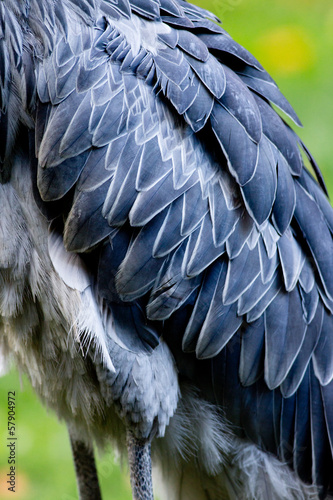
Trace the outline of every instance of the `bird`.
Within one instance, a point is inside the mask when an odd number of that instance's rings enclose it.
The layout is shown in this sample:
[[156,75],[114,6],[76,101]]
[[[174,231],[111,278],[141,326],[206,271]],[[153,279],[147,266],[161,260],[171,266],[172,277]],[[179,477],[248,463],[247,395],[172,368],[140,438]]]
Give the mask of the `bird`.
[[216,500],[317,499],[332,498],[333,381],[333,214],[322,175],[310,152],[285,117],[300,125],[298,116],[261,64],[223,29],[213,13],[181,0],[3,0],[0,4],[0,326],[1,357],[12,360],[28,376],[37,395],[67,423],[81,500],[101,499],[92,445],[114,444],[128,458],[133,499],[152,500],[156,491],[166,499]]

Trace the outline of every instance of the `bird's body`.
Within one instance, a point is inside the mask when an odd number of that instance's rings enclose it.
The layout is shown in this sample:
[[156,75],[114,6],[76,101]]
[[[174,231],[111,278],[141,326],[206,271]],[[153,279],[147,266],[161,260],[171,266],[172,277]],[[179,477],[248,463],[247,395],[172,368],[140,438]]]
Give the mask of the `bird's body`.
[[300,149],[308,156],[323,187],[321,176],[307,149],[269,104],[273,103],[298,123],[295,113],[258,62],[206,16],[210,14],[180,0],[138,1],[87,0],[31,1],[7,0],[0,3],[1,34],[0,45],[1,162],[0,181],[0,279],[1,347],[27,373],[36,391],[67,423],[73,441],[105,443],[111,441],[124,448],[126,433],[145,444],[152,442],[153,462],[159,465],[169,499],[310,498],[332,494],[333,304],[333,212],[322,189],[305,169]]

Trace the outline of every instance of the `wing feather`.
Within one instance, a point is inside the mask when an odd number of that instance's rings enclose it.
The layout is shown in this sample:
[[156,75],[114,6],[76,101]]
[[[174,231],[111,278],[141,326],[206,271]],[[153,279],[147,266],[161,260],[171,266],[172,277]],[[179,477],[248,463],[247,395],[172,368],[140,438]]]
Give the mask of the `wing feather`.
[[333,315],[325,313],[322,327],[318,342],[314,351],[313,358],[313,366],[315,374],[319,380],[321,385],[325,386],[331,382],[333,378],[333,360],[331,355],[333,346],[332,345],[332,341]]
[[250,323],[242,335],[241,340],[241,349],[239,369],[239,375],[241,383],[245,386],[250,386],[262,377],[264,369],[264,353],[265,325],[263,315],[258,319]]
[[312,479],[315,484],[321,485],[321,492],[323,496],[327,487],[322,485],[328,484],[327,480],[331,475],[331,452],[328,438],[323,404],[319,381],[311,369],[311,364],[310,366],[310,409],[312,456],[312,461],[313,465],[312,472]]
[[310,388],[309,371],[308,369],[303,378],[303,382],[300,387],[296,395],[295,408],[295,424],[294,447],[294,454],[293,461],[295,469],[301,478],[305,481],[312,475],[312,457],[311,434],[309,395]]
[[267,384],[270,389],[274,389],[280,385],[286,377],[300,350],[303,342],[306,330],[306,325],[303,318],[299,293],[296,288],[288,293],[280,292],[266,309],[265,314],[265,379]]
[[[295,211],[295,218],[304,236],[306,242],[313,256],[323,285],[327,294],[331,298],[333,294],[333,276],[331,271],[333,268],[333,244],[331,234],[322,214],[314,200],[296,180],[295,185],[297,196]],[[325,240],[325,245],[321,244]]]
[[249,212],[255,221],[260,225],[266,221],[271,213],[276,199],[277,177],[276,166],[273,154],[269,143],[264,137],[259,144],[258,162],[254,173],[250,180],[241,187],[241,191],[246,205]]
[[216,261],[205,273],[199,293],[182,339],[182,347],[185,352],[190,352],[195,351],[198,338],[211,304],[220,279],[225,279],[227,267],[225,261]]
[[[160,334],[173,345],[180,375],[192,378],[205,395],[224,407],[237,432],[291,464],[301,477],[327,486],[332,446],[331,388],[333,375],[331,334],[333,302],[333,212],[325,196],[323,180],[308,150],[270,104],[277,106],[299,124],[297,116],[276,85],[252,55],[231,39],[208,12],[180,0],[123,0],[115,1],[72,0],[36,6],[45,25],[40,28],[46,54],[23,64],[21,36],[5,32],[0,41],[1,130],[10,135],[7,111],[20,98],[35,125],[35,147],[37,162],[36,198],[43,211],[57,217],[57,227],[63,228],[65,246],[70,252],[91,253],[84,257],[92,275],[96,276],[96,292],[113,312],[116,336],[121,345],[136,352],[151,352],[158,344]],[[305,170],[300,149],[308,156],[320,185]],[[1,147],[1,159],[7,159],[14,137]],[[22,81],[14,96],[8,81]],[[185,353],[192,366],[183,368],[181,360]],[[14,15],[7,26],[20,23]],[[8,7],[0,5],[1,16]],[[168,332],[168,325],[173,325],[175,332]],[[11,52],[6,45],[11,36]]]
[[[225,108],[218,103],[216,103],[213,108],[211,115],[211,122],[213,131],[216,136],[227,159],[230,170],[233,175],[241,186],[247,183],[253,177],[258,161],[258,146],[249,136],[244,128],[240,124]],[[242,148],[237,147],[242,143]]]
[[305,377],[305,373],[318,343],[323,326],[324,310],[321,304],[317,308],[316,313],[313,319],[307,327],[301,349],[287,376],[281,385],[281,391],[284,397],[289,397],[297,391]]

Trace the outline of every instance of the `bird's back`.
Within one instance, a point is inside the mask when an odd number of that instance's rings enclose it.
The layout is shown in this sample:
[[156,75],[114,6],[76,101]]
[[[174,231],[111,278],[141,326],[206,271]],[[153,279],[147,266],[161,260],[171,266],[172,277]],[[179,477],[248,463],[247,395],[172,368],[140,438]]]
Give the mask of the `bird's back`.
[[[282,481],[289,486],[280,496],[287,499],[301,485],[274,457],[289,464],[304,482],[317,484],[322,495],[332,490],[332,407],[333,215],[317,165],[294,131],[283,121],[283,112],[299,124],[295,113],[261,65],[202,10],[179,0],[131,1],[65,0],[47,3],[3,1],[0,6],[3,35],[1,39],[1,153],[0,191],[2,200],[0,254],[2,337],[4,348],[13,352],[44,399],[77,428],[99,440],[114,433],[121,437],[124,423],[134,427],[139,436],[162,435],[172,419],[161,448],[188,457],[189,472],[197,459],[204,489],[215,488],[218,496],[225,487],[208,476],[223,470],[243,469],[244,477],[234,481],[234,489],[256,470],[249,495],[263,494],[263,484]],[[319,184],[304,166],[304,156],[309,159]],[[246,459],[253,463],[246,473]],[[198,438],[190,435],[192,425]]]

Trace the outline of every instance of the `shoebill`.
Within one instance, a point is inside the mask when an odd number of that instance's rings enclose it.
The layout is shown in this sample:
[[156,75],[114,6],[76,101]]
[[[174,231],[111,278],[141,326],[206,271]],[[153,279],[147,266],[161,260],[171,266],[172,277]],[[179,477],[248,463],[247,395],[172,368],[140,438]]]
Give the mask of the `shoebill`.
[[[333,213],[318,166],[295,131],[300,120],[259,62],[223,30],[214,14],[180,0],[3,0],[0,4],[0,208],[0,285],[1,351],[27,374],[37,394],[68,425],[81,500],[101,498],[91,444],[112,443],[128,455],[134,499],[153,500],[151,462],[157,470],[153,487],[164,488],[167,499],[322,499],[333,492],[332,470],[333,414]],[[287,115],[296,125],[292,128],[284,121]]]

